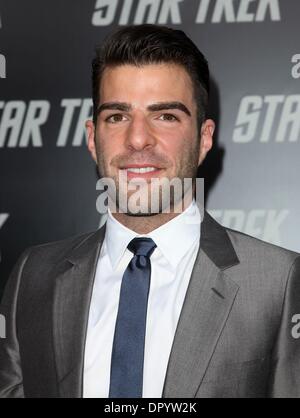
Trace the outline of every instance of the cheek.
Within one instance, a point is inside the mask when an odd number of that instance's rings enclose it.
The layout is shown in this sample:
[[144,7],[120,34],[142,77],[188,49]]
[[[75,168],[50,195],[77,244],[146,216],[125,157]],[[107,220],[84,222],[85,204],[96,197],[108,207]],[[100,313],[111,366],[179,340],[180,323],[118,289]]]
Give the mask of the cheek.
[[110,135],[107,134],[107,132],[103,132],[102,130],[98,130],[97,135],[97,144],[98,156],[107,163],[117,152],[118,154],[118,149],[120,149],[120,146],[115,138]]
[[161,141],[161,145],[163,149],[165,154],[171,159],[175,161],[179,161],[183,159],[185,155],[193,150],[194,153],[194,140],[192,137],[190,132],[183,132],[180,130],[174,130],[173,132],[169,132],[165,135]]

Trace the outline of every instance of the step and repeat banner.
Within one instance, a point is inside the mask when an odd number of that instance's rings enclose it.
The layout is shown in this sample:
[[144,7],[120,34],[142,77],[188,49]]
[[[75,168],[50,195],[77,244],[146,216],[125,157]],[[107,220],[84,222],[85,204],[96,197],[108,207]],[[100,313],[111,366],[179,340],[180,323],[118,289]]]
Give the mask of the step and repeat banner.
[[20,253],[29,246],[63,238],[96,229],[100,221],[96,208],[96,200],[100,193],[96,189],[97,173],[87,150],[84,123],[92,114],[91,91],[91,63],[95,46],[100,44],[103,38],[114,29],[129,24],[156,23],[184,30],[205,54],[210,64],[212,78],[211,115],[218,124],[214,148],[199,171],[199,176],[205,177],[206,205],[210,213],[224,225],[240,230],[264,240],[300,252],[300,58],[300,0],[65,0],[61,1],[39,0],[0,0],[0,253],[0,295],[12,267]]

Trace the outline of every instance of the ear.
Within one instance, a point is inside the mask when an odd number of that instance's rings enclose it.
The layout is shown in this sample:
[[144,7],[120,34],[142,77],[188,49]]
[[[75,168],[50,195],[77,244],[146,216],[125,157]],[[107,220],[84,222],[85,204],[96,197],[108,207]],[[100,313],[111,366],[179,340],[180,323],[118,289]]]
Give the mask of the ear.
[[208,119],[204,121],[201,127],[201,131],[200,135],[201,135],[200,141],[199,158],[198,165],[201,165],[207,154],[210,150],[212,148],[213,142],[213,135],[215,128],[215,123],[212,119]]
[[97,157],[95,143],[95,126],[92,120],[87,120],[85,124],[87,136],[87,145],[90,153],[93,159],[96,163],[97,165]]

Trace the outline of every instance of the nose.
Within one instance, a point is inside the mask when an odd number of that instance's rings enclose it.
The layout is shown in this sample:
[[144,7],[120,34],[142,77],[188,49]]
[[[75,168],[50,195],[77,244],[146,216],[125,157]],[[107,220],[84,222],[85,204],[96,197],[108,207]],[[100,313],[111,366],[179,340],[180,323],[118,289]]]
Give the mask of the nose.
[[148,122],[146,118],[143,114],[133,116],[127,129],[125,142],[127,147],[131,148],[137,151],[140,151],[147,147],[153,147],[156,143],[156,139],[152,132]]

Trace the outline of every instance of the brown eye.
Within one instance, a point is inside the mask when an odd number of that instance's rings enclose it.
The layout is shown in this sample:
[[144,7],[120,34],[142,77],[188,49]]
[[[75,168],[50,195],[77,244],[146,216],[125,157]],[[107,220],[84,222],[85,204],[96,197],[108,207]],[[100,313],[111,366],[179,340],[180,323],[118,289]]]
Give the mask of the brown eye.
[[107,122],[112,123],[117,123],[123,121],[123,115],[121,114],[116,114],[109,116],[106,120]]
[[177,118],[177,117],[171,114],[167,113],[163,114],[160,117],[161,120],[169,121],[171,122],[179,120]]

